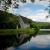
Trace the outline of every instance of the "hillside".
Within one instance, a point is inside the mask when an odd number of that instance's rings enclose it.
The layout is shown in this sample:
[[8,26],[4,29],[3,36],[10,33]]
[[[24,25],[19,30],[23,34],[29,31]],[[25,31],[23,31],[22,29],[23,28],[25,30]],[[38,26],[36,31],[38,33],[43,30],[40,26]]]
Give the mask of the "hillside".
[[0,9],[0,29],[5,29],[16,28],[15,26],[18,22],[18,17],[10,13],[8,13],[4,11],[1,11]]
[[1,11],[0,9],[0,23],[3,22],[7,23],[5,22],[9,23],[7,22],[15,22],[16,21],[17,23],[18,18],[14,15],[10,13],[8,13],[4,11]]
[[11,14],[12,13],[8,13],[0,10],[0,29],[16,29],[16,26],[19,25],[20,22],[19,21],[20,19],[19,18],[20,16],[25,24],[31,24],[29,22],[33,20],[31,20],[26,18],[20,15],[19,16]]

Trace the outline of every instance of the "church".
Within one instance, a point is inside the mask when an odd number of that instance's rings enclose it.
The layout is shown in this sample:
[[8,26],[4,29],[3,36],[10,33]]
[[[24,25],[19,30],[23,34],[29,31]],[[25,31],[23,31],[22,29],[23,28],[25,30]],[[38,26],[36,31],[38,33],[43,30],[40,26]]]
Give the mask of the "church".
[[18,22],[19,20],[19,25],[18,23],[17,28],[29,28],[30,27],[29,20],[31,19],[27,19],[27,18],[22,16],[18,16],[19,18]]

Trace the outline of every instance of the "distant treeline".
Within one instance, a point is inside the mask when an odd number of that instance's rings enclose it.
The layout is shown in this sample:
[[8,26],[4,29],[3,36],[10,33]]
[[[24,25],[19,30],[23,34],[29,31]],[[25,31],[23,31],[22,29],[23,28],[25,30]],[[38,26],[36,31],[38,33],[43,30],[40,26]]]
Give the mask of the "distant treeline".
[[46,25],[48,26],[42,26],[39,28],[46,29],[50,29],[50,24]]
[[50,29],[50,23],[44,22],[32,22],[40,29]]

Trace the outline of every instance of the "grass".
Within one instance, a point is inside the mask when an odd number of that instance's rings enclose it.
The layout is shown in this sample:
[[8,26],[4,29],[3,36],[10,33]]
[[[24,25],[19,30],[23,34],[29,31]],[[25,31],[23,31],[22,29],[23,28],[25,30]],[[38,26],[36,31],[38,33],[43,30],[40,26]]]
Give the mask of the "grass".
[[0,29],[0,35],[15,35],[20,33],[21,34],[35,34],[37,30],[36,28],[30,29],[31,28],[27,29]]
[[50,31],[40,31],[39,30],[38,35],[45,35],[50,34]]
[[16,33],[16,29],[0,29],[0,35],[11,35]]

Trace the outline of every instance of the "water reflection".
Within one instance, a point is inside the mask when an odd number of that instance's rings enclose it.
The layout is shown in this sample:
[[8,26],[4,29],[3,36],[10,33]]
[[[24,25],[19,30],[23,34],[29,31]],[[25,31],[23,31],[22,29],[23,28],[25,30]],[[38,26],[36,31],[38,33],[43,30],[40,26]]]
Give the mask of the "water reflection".
[[7,48],[7,50],[15,50],[15,48],[14,47],[11,47]]
[[24,44],[18,47],[17,46],[15,50],[50,50],[50,35],[39,35],[35,37],[30,38],[32,39],[31,40]]
[[[0,50],[4,50],[8,48],[9,50],[11,50],[12,47],[11,46],[17,47],[28,41],[29,41],[32,36],[31,35],[23,34],[19,34],[15,35],[1,35],[0,38]],[[1,38],[2,38],[2,39],[1,40]],[[9,48],[9,47],[10,47],[11,48]]]

